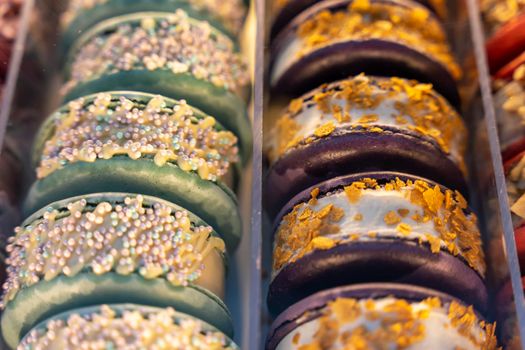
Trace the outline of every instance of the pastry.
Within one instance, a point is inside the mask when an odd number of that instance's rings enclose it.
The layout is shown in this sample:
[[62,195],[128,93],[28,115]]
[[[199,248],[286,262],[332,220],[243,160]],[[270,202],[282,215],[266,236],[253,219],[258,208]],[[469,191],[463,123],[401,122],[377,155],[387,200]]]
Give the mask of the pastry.
[[273,42],[270,82],[270,87],[275,94],[286,94],[297,96],[319,85],[363,72],[383,76],[399,76],[433,84],[436,90],[445,97],[455,106],[459,106],[459,96],[455,80],[461,77],[461,70],[452,54],[443,28],[437,17],[424,6],[409,0],[400,1],[396,0],[332,0],[321,2],[309,8],[296,17],[290,24]]
[[43,125],[35,142],[34,159],[37,169],[37,180],[30,190],[24,205],[24,213],[28,215],[54,201],[69,197],[97,192],[129,192],[156,196],[183,206],[201,217],[222,235],[230,251],[235,249],[241,237],[241,224],[235,195],[224,183],[234,184],[238,171],[235,165],[238,159],[237,139],[234,134],[226,130],[213,118],[191,107],[184,102],[143,93],[111,92],[88,96],[70,102],[49,117]]
[[[270,3],[270,11],[273,17],[271,34],[274,38],[279,32],[283,28],[299,13],[318,2],[318,0],[272,0]],[[438,14],[442,18],[447,18],[447,6],[445,0],[414,0],[424,5]]]
[[68,101],[94,93],[109,91],[129,90],[159,94],[166,97],[185,100],[191,105],[215,117],[227,128],[235,133],[239,138],[244,157],[251,153],[251,129],[246,113],[246,105],[243,99],[250,79],[245,63],[237,51],[233,41],[206,22],[189,17],[179,9],[176,13],[161,12],[157,13],[145,12],[116,17],[100,23],[79,38],[71,52],[69,61],[65,74],[65,83],[61,90],[62,96]]
[[498,349],[494,324],[488,323],[471,307],[450,296],[431,290],[407,285],[387,284],[365,284],[337,288],[318,293],[293,305],[280,315],[273,324],[268,337],[266,350],[333,349],[403,349],[409,350],[424,349],[454,350],[458,349],[473,350],[483,349],[490,350]]
[[267,207],[273,216],[295,194],[321,181],[345,174],[373,170],[395,170],[423,176],[465,193],[467,186],[465,181],[466,169],[464,157],[468,137],[466,128],[462,119],[443,97],[433,90],[431,85],[398,78],[383,78],[361,75],[323,86],[297,99],[292,100],[270,133],[267,144],[269,157],[272,163],[266,183],[272,190],[267,193]]
[[230,336],[232,329],[229,313],[221,300],[224,295],[225,255],[225,243],[212,228],[193,213],[181,207],[154,197],[119,193],[97,193],[68,199],[50,204],[25,220],[8,242],[7,280],[3,287],[1,328],[7,344],[14,348],[24,334],[41,320],[75,308],[106,303],[133,303],[163,307],[172,307],[208,322]]
[[208,21],[227,35],[235,36],[239,34],[243,24],[247,9],[242,0],[231,0],[225,1],[215,0],[211,1],[195,0],[83,0],[70,0],[61,18],[61,25],[63,33],[63,39],[64,51],[71,47],[76,39],[95,25],[105,20],[118,16],[140,12],[157,11],[173,12],[177,9],[182,9],[194,18]]
[[477,225],[477,218],[469,209],[466,201],[459,192],[448,189],[424,179],[399,173],[378,172],[357,174],[332,179],[299,193],[282,210],[275,222],[272,280],[269,288],[268,305],[271,312],[276,315],[293,303],[320,290],[352,283],[369,282],[402,282],[432,288],[451,294],[484,311],[487,303],[487,293],[484,282],[486,268],[480,232]]
[[235,350],[239,349],[230,339],[213,327],[202,321],[188,315],[178,312],[171,308],[162,309],[129,304],[120,304],[80,309],[65,313],[44,322],[27,334],[18,347],[28,350],[46,349],[55,350],[98,349],[103,342],[105,349],[158,349],[162,348],[196,350],[222,349],[227,350]]

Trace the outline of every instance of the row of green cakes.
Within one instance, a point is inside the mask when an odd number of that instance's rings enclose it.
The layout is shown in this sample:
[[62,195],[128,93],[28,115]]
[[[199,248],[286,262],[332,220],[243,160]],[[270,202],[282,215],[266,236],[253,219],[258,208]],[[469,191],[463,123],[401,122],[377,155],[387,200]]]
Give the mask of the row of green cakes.
[[244,21],[245,5],[239,1],[178,1],[71,0],[62,18],[64,70],[62,87],[59,92],[63,104],[43,122],[34,142],[33,162],[36,178],[23,205],[24,220],[7,243],[7,279],[3,286],[1,327],[4,339],[12,349],[70,349],[89,348],[134,349],[235,349],[231,316],[224,302],[228,257],[237,248],[243,232],[235,191],[241,178],[241,170],[251,154],[251,128],[246,112],[249,78],[247,66],[239,53],[236,38]]

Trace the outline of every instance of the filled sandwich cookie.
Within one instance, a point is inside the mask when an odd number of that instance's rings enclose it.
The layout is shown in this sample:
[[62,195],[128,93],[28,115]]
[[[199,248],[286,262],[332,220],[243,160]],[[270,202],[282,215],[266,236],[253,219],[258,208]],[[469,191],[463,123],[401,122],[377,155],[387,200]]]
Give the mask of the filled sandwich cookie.
[[76,39],[97,24],[105,20],[118,16],[140,12],[157,11],[173,12],[178,9],[182,9],[194,18],[208,21],[223,32],[234,37],[240,33],[247,10],[242,0],[229,0],[225,1],[215,0],[210,1],[196,0],[102,0],[70,0],[61,18],[61,24],[63,35],[62,39],[65,51],[73,45]]
[[290,24],[276,39],[273,44],[270,84],[274,92],[297,96],[319,85],[364,72],[370,74],[385,76],[399,76],[433,84],[436,90],[445,97],[455,106],[459,106],[459,96],[455,80],[461,76],[461,71],[453,56],[446,39],[446,35],[437,17],[422,5],[412,1],[384,0],[356,1],[348,0],[332,0],[321,2],[307,9],[294,19]]
[[171,308],[154,308],[145,306],[129,304],[118,304],[79,309],[59,315],[42,323],[25,336],[19,345],[18,349],[32,350],[44,349],[55,350],[98,349],[101,345],[105,349],[168,349],[206,350],[213,349],[235,350],[239,349],[228,337],[209,324],[186,314],[178,312]]
[[188,17],[185,12],[179,10],[175,13],[156,12],[145,12],[116,17],[100,23],[82,36],[76,43],[71,52],[64,84],[61,91],[62,95],[68,101],[94,93],[119,90],[130,90],[158,94],[171,98],[186,100],[189,104],[215,117],[226,127],[239,137],[242,148],[247,154],[251,154],[251,129],[246,113],[246,105],[243,98],[247,90],[250,77],[243,59],[237,51],[232,40],[205,22]]
[[71,101],[49,117],[43,125],[35,141],[34,158],[37,169],[37,180],[30,190],[25,203],[25,213],[28,215],[54,201],[78,195],[100,192],[128,192],[156,196],[178,204],[195,213],[211,225],[223,236],[229,250],[233,251],[239,242],[241,234],[241,224],[235,196],[223,181],[232,183],[236,176],[234,166],[239,158],[236,136],[222,127],[215,119],[190,106],[186,103],[148,94],[125,92],[112,92],[93,95]]
[[273,314],[277,314],[293,303],[320,290],[352,283],[386,281],[408,283],[441,290],[473,304],[482,311],[486,309],[487,295],[484,280],[486,270],[481,238],[476,216],[469,211],[466,201],[459,192],[450,190],[424,179],[397,173],[380,172],[359,174],[332,179],[300,193],[285,206],[277,218],[274,241],[272,278],[268,296],[268,305]]
[[[272,0],[270,3],[270,10],[273,20],[271,33],[272,37],[277,36],[280,31],[297,15],[309,7],[320,1],[318,0]],[[447,15],[447,6],[444,0],[414,0],[427,7],[439,15],[443,20]],[[361,0],[361,2],[369,2],[369,0]]]
[[485,322],[472,307],[450,296],[433,290],[404,285],[388,284],[363,284],[332,289],[318,293],[291,306],[276,319],[269,332],[266,350],[339,349],[402,349],[477,350],[481,349],[492,350],[500,349],[495,334],[495,324]]
[[490,70],[494,74],[509,62],[522,54],[525,50],[525,0],[481,0],[480,5],[488,38],[486,45]]
[[221,299],[224,295],[225,261],[225,244],[222,238],[209,226],[193,213],[181,207],[154,197],[117,193],[98,193],[67,199],[52,204],[29,217],[8,241],[7,277],[1,304],[3,311],[1,327],[5,339],[10,346],[15,347],[18,342],[36,323],[59,313],[80,307],[108,303],[133,303],[163,307],[171,306],[208,322],[229,335],[233,332],[230,317]]
[[466,149],[467,131],[462,119],[450,104],[429,85],[410,80],[359,75],[334,83],[322,86],[297,99],[292,100],[286,110],[277,121],[268,138],[267,151],[271,164],[267,182],[272,191],[267,195],[268,207],[273,215],[295,194],[322,181],[345,174],[372,170],[393,170],[420,175],[465,193],[467,188],[465,180],[466,170],[464,155]]

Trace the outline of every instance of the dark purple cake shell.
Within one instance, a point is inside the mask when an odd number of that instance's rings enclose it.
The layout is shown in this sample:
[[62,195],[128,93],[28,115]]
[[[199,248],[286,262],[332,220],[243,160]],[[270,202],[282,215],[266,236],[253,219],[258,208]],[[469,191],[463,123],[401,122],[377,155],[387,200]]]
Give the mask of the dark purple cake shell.
[[[274,350],[282,339],[293,330],[303,324],[316,317],[316,311],[322,308],[329,302],[338,298],[371,299],[375,299],[392,296],[415,302],[423,300],[430,297],[437,297],[446,302],[450,302],[457,299],[449,295],[430,289],[408,285],[389,283],[371,283],[351,286],[344,286],[322,291],[308,297],[289,307],[276,318],[272,325],[267,338],[266,350]],[[307,312],[311,312],[310,317],[302,317]]]
[[[362,73],[379,76],[394,76],[416,80],[420,82],[433,84],[435,90],[441,94],[457,109],[460,105],[460,99],[456,81],[448,70],[440,63],[430,57],[407,46],[390,41],[375,39],[367,40],[341,42],[318,49],[294,62],[271,87],[272,94],[283,94],[291,96],[298,96],[320,85]],[[317,3],[297,16],[277,37],[272,45],[272,56],[274,60],[283,46],[294,38],[296,29],[300,24],[317,13],[325,9],[336,10],[347,6],[350,0],[335,0]],[[382,0],[391,3],[395,3],[405,7],[407,3],[402,3],[391,0]]]
[[466,194],[467,186],[464,176],[461,171],[451,159],[447,157],[434,142],[408,131],[383,127],[384,131],[379,133],[366,131],[336,132],[329,136],[318,140],[306,145],[299,146],[290,150],[285,154],[270,168],[266,181],[266,187],[272,189],[266,192],[265,202],[268,213],[273,217],[291,197],[304,190],[321,182],[332,178],[349,174],[370,171],[397,171],[419,175]]
[[[350,284],[373,282],[386,282],[410,284],[431,288],[453,295],[470,304],[474,304],[479,311],[486,311],[488,295],[483,278],[460,257],[455,257],[447,252],[432,253],[429,247],[420,245],[416,242],[391,239],[379,239],[373,242],[352,242],[338,245],[331,249],[314,251],[286,266],[278,273],[270,284],[267,302],[272,314],[277,315],[289,306],[308,296],[325,289]],[[332,179],[316,186],[321,194],[341,187],[366,177],[375,179],[379,182],[389,181],[398,177],[403,180],[410,179],[421,179],[435,185],[426,179],[393,172],[375,172],[358,174]],[[299,203],[308,201],[312,187],[295,196],[283,209],[276,220],[275,228],[283,216]]]

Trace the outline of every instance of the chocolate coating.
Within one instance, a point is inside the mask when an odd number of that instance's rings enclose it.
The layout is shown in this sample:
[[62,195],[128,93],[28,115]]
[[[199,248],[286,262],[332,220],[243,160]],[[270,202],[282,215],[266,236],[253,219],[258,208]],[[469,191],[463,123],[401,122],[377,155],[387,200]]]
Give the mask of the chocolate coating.
[[385,128],[384,132],[379,133],[366,131],[360,132],[353,131],[339,135],[332,135],[309,144],[292,149],[277,161],[269,171],[265,185],[273,190],[266,192],[265,201],[266,207],[270,215],[274,216],[291,197],[305,189],[328,179],[353,173],[369,171],[398,171],[423,176],[451,188],[456,189],[463,193],[467,193],[467,186],[463,175],[457,166],[433,143],[426,139],[391,128]]
[[420,246],[415,243],[401,242],[394,240],[383,240],[375,242],[358,242],[339,245],[329,250],[316,251],[283,268],[271,283],[267,300],[270,311],[274,314],[278,314],[290,305],[316,292],[329,288],[350,284],[372,282],[390,282],[412,284],[436,289],[453,295],[470,304],[474,304],[479,310],[486,311],[488,296],[486,288],[481,277],[460,259],[453,256],[446,252],[432,253],[428,248]]

